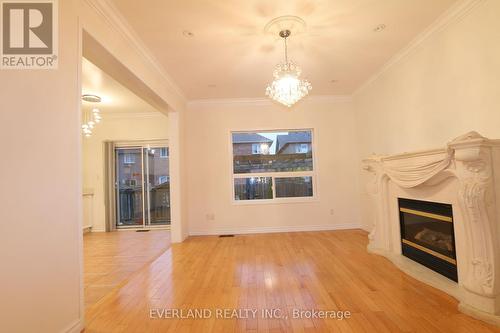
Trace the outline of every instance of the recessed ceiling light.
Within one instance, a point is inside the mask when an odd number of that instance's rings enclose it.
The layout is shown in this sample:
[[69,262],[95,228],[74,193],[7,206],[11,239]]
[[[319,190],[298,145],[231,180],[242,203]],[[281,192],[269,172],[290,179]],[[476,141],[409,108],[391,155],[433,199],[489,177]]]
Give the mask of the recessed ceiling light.
[[375,32],[379,32],[383,31],[386,27],[386,25],[384,24],[380,24],[376,26],[373,30]]
[[194,36],[194,33],[190,31],[186,30],[184,30],[183,33],[184,36],[190,38]]

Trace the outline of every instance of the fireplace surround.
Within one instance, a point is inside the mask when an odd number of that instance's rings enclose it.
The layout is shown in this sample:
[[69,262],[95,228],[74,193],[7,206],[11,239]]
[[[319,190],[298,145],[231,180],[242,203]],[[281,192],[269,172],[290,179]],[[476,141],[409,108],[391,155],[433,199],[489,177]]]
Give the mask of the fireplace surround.
[[[406,273],[421,281],[439,289],[458,299],[460,311],[480,319],[500,326],[500,268],[499,224],[500,194],[500,156],[500,140],[487,139],[476,132],[470,132],[449,142],[444,148],[387,156],[375,155],[363,160],[363,182],[366,184],[362,204],[364,219],[371,221],[368,250],[386,257]],[[412,242],[424,246],[431,239],[438,239],[440,244],[431,249],[456,261],[456,279],[434,271],[414,260],[408,258],[408,251],[402,240],[401,215],[399,199],[417,200],[423,202],[443,203],[450,206],[451,214],[441,211],[434,214],[443,217],[451,217],[452,228],[445,229],[445,225],[425,231],[420,229],[419,241]],[[447,230],[453,230],[452,239],[447,234]],[[452,253],[443,250],[450,248]]]

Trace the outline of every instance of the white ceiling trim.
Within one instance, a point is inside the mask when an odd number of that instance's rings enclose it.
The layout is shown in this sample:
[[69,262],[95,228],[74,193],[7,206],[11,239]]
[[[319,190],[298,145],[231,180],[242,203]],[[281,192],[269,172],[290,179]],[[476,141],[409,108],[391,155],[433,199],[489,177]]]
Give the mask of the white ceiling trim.
[[460,20],[467,16],[478,5],[484,3],[486,0],[461,0],[451,7],[427,28],[415,38],[405,47],[398,52],[373,75],[356,89],[352,96],[353,98],[360,93],[374,82],[392,67],[414,52],[415,52],[418,47],[427,40],[444,29],[451,24]]
[[[236,104],[240,105],[267,106],[275,105],[276,106],[280,106],[279,104],[273,101],[268,98],[216,98],[212,99],[201,99],[191,100],[187,102],[188,106],[211,105],[231,105]],[[315,95],[311,96],[307,96],[297,104],[299,105],[303,103],[318,102],[324,102],[337,103],[348,102],[352,100],[352,96],[348,95]]]
[[138,52],[143,57],[144,57],[163,78],[168,87],[177,94],[182,97],[186,101],[186,97],[183,91],[181,90],[152,53],[142,41],[142,40],[115,6],[107,0],[85,0],[86,3],[105,19],[108,25],[123,36]]

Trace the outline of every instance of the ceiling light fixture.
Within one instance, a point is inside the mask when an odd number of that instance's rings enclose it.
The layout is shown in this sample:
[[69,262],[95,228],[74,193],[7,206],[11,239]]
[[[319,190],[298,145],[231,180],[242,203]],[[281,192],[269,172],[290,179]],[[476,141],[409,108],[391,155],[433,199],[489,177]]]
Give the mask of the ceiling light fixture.
[[100,110],[96,107],[101,101],[101,97],[95,95],[87,94],[82,95],[82,100],[86,102],[94,104],[89,112],[88,108],[83,111],[82,127],[82,131],[85,137],[91,137],[93,129],[97,124],[101,122],[102,118],[100,114]]
[[273,73],[274,79],[266,88],[266,95],[272,99],[286,106],[290,107],[298,101],[307,95],[312,88],[311,84],[306,79],[300,79],[301,69],[295,63],[288,61],[287,46],[287,39],[291,34],[291,30],[280,30],[279,35],[284,41],[284,56],[285,54],[284,62],[277,65]]

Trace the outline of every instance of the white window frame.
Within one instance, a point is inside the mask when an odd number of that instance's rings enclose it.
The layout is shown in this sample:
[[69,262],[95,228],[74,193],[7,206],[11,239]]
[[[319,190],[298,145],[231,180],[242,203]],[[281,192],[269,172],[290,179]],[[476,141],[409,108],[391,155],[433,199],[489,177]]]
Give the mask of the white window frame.
[[[271,204],[302,203],[314,202],[319,200],[318,177],[318,164],[316,158],[316,153],[318,145],[316,141],[317,130],[312,128],[298,128],[292,129],[272,128],[270,129],[262,129],[258,130],[254,129],[230,130],[229,133],[229,156],[231,175],[230,179],[231,193],[231,201],[233,205],[248,205]],[[235,174],[233,160],[234,156],[232,136],[235,133],[250,133],[281,132],[289,132],[292,131],[311,131],[311,145],[313,165],[313,171],[279,172],[252,173],[240,174]],[[272,177],[272,187],[273,199],[236,200],[235,197],[234,178],[250,178],[253,177]],[[295,177],[312,177],[312,183],[313,195],[310,197],[292,197],[278,198],[276,197],[275,178],[293,178]]]

